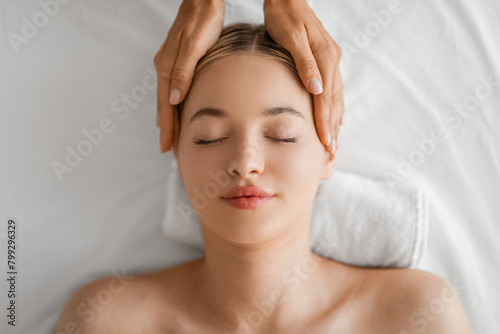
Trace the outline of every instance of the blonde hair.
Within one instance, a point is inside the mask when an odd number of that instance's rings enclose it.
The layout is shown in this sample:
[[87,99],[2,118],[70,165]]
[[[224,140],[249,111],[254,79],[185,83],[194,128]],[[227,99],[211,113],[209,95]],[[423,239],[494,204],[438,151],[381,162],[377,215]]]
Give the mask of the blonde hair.
[[[193,75],[193,82],[199,74],[221,59],[231,56],[242,54],[256,53],[262,56],[280,61],[283,65],[300,79],[294,60],[289,51],[279,45],[271,38],[266,29],[264,24],[234,23],[224,27],[217,41],[205,54],[198,62]],[[185,99],[180,104],[176,105],[179,123],[180,124],[181,117]]]

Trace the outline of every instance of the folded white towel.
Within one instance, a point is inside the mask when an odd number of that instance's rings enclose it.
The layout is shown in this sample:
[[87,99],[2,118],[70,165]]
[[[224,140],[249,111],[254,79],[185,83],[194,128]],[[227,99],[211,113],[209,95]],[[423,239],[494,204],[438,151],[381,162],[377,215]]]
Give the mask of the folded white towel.
[[[317,254],[345,263],[359,266],[415,268],[423,257],[426,245],[428,225],[428,208],[426,194],[419,188],[410,184],[398,184],[391,186],[383,181],[375,180],[339,170],[335,170],[330,179],[320,184],[314,203],[311,221],[311,250]],[[167,178],[165,211],[162,224],[163,232],[172,239],[200,249],[205,248],[199,220],[185,190],[184,185],[178,173],[176,161],[172,154],[171,167]]]

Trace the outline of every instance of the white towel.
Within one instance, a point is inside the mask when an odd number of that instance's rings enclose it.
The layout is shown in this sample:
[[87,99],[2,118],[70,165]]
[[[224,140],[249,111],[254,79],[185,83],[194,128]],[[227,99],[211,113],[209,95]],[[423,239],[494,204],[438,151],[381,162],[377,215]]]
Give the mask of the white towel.
[[[384,181],[371,179],[336,169],[329,180],[321,182],[314,202],[311,220],[311,248],[316,254],[349,264],[370,267],[389,267],[416,268],[424,254],[426,244],[428,227],[428,207],[427,198],[422,189],[410,184],[398,184],[391,186]],[[200,249],[205,248],[199,220],[193,207],[190,202],[178,172],[176,160],[172,157],[166,185],[166,203],[162,226],[165,235],[175,240]]]

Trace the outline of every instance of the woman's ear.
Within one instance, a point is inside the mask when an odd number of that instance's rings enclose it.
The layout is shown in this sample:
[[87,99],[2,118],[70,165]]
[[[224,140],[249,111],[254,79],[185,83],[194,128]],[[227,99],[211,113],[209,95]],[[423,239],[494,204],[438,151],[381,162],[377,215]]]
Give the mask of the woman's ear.
[[333,140],[333,145],[336,145],[333,149],[333,153],[329,151],[325,148],[325,160],[323,174],[321,180],[326,180],[330,178],[333,173],[335,166],[335,158],[338,151],[338,146],[341,136],[342,124],[340,124],[340,125],[337,129],[337,136],[338,137]]
[[335,162],[336,150],[334,154],[330,152],[325,147],[325,151],[324,153],[325,157],[323,169],[323,173],[321,177],[321,180],[328,180],[331,176],[333,173],[335,166]]

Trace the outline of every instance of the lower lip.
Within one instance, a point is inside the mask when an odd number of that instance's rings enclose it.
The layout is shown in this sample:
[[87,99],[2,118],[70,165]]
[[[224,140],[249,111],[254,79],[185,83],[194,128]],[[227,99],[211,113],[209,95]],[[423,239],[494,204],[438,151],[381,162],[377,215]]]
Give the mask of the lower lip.
[[229,198],[225,198],[226,201],[232,206],[239,209],[254,209],[259,207],[263,205],[268,201],[274,197],[275,196],[271,196],[269,197],[243,197]]

